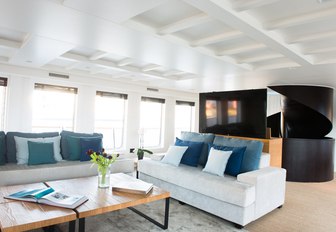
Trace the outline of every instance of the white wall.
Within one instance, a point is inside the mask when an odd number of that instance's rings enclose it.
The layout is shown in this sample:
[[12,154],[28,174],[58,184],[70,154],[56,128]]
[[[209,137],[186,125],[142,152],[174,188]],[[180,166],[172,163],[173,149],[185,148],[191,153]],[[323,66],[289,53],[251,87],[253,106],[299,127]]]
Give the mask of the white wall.
[[[51,78],[47,76],[46,72],[33,69],[13,67],[13,70],[7,70],[16,73],[1,73],[1,76],[8,77],[8,86],[5,127],[5,131],[15,131],[30,132],[32,127],[32,96],[34,88],[34,83],[42,83],[67,86],[78,88],[76,116],[75,121],[75,131],[80,132],[92,133],[94,130],[94,117],[95,113],[94,109],[96,90],[116,92],[128,94],[128,98],[125,140],[125,149],[120,152],[128,153],[130,148],[134,147],[138,147],[138,132],[140,121],[140,106],[141,96],[157,97],[166,99],[165,108],[164,130],[163,134],[164,142],[162,147],[152,150],[158,152],[162,152],[167,150],[170,144],[174,143],[174,128],[175,106],[176,100],[193,101],[198,106],[198,94],[184,92],[164,89],[161,89],[157,92],[149,92],[144,85],[127,84],[115,81],[93,79],[81,76],[71,76],[69,80]],[[198,107],[194,107],[196,108],[196,117],[195,128],[198,129]]]

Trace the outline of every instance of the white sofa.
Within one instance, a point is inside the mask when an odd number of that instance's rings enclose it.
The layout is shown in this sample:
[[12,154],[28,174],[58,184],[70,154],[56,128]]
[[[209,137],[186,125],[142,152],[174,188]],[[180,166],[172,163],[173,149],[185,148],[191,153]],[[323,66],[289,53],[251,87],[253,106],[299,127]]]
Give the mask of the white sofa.
[[270,155],[263,152],[261,157],[258,170],[247,172],[234,177],[227,175],[222,177],[203,172],[201,167],[192,167],[181,164],[177,167],[154,160],[150,159],[145,159],[138,162],[139,179],[149,182],[171,192],[171,197],[227,220],[234,222],[238,228],[240,228],[284,204],[285,194],[285,186],[286,170],[281,168],[269,167]]
[[[93,137],[98,136],[102,137],[102,134],[92,134],[78,133],[67,131],[63,131],[59,134],[58,132],[30,133],[16,132],[0,132],[0,186],[5,186],[19,184],[24,184],[36,182],[41,182],[54,180],[84,177],[97,175],[97,167],[95,166],[91,167],[92,163],[89,161],[71,161],[64,156],[67,150],[65,145],[67,142],[65,138],[66,136],[87,137]],[[26,138],[46,138],[53,137],[61,135],[61,137],[58,145],[62,152],[63,160],[56,163],[35,165],[18,164],[16,156],[17,151],[16,147],[15,136]],[[114,173],[121,172],[129,174],[134,174],[134,158],[121,155],[111,166],[111,172]]]
[[[63,160],[54,164],[49,164],[35,165],[31,166],[24,164],[20,165],[13,163],[7,163],[6,165],[0,166],[0,186],[4,186],[20,184],[25,184],[39,182],[49,181],[54,180],[75,178],[91,176],[97,175],[97,167],[92,165],[92,163],[88,161],[84,162],[78,161],[67,161]],[[130,158],[125,158],[119,157],[111,166],[111,173],[116,173],[121,172],[129,174],[134,174],[134,159]]]

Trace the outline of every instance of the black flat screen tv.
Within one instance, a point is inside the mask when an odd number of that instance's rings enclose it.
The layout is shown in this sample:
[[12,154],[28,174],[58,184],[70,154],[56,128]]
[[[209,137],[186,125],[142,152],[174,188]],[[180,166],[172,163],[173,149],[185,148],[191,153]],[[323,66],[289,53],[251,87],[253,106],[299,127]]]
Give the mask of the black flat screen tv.
[[199,131],[205,133],[213,133],[217,134],[237,136],[259,138],[266,138],[267,114],[267,89],[257,89],[253,90],[248,90],[232,91],[218,92],[200,93],[199,98],[200,102]]

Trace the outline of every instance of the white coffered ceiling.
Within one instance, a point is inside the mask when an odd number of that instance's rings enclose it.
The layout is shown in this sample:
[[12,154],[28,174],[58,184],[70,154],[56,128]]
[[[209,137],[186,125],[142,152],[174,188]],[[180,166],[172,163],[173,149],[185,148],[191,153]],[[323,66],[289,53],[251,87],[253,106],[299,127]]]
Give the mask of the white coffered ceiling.
[[277,77],[286,70],[298,70],[301,76],[308,75],[317,66],[326,71],[336,63],[336,0],[314,0],[0,0],[0,63],[7,65],[16,65],[62,73],[71,74],[129,82],[135,82],[151,86],[173,88],[190,91],[210,91],[214,87],[205,84],[207,80],[218,79],[231,79],[236,76],[249,76],[264,72],[269,76]]

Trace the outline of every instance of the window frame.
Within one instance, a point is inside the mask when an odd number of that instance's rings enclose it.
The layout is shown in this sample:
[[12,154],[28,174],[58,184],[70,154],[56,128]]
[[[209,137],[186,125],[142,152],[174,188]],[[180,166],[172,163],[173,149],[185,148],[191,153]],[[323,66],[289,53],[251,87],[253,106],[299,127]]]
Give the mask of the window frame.
[[[45,91],[56,92],[69,93],[74,94],[73,116],[72,119],[72,128],[69,128],[72,131],[74,131],[76,124],[75,126],[76,118],[77,100],[78,92],[78,88],[74,87],[64,86],[49,84],[38,83],[34,83],[34,91],[36,90]],[[32,107],[32,131],[34,131],[34,126],[33,122],[34,118],[33,119],[34,113],[34,104]],[[61,130],[64,130],[68,128],[66,128],[61,127],[60,126]]]
[[143,144],[144,147],[151,148],[158,148],[163,146],[164,142],[163,134],[164,132],[164,126],[165,108],[165,102],[166,100],[162,98],[153,97],[141,96],[140,113],[140,130],[138,131],[143,131],[143,134],[139,134],[139,140],[140,142],[139,147],[142,147],[141,141],[144,141],[144,135],[146,130],[142,125],[142,117],[141,119],[142,111],[142,106],[141,108],[142,102],[146,102],[159,103],[161,104],[161,109],[160,124],[159,133],[160,137],[159,138],[159,142],[157,145],[149,146],[145,146],[145,144]]
[[195,127],[195,113],[196,115],[195,108],[195,102],[188,101],[176,100],[175,107],[175,120],[174,131],[175,137],[178,137],[178,135],[176,135],[176,131],[178,128],[176,126],[176,106],[187,105],[185,106],[190,106],[190,117],[191,115],[190,121],[189,128],[190,126],[190,131],[193,131]]
[[[114,143],[113,148],[106,147],[108,148],[105,149],[111,149],[115,151],[122,150],[125,148],[126,144],[125,137],[126,139],[126,127],[127,119],[128,95],[126,94],[113,92],[103,91],[98,91],[97,89],[96,93],[95,102],[96,105],[96,98],[97,96],[113,98],[118,99],[124,99],[123,112],[122,131],[121,141],[121,145],[120,147],[116,147]],[[95,118],[94,125],[95,131],[96,129],[96,115]],[[113,129],[115,128],[111,128],[109,129]],[[115,133],[113,136],[115,137]]]

